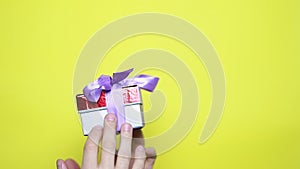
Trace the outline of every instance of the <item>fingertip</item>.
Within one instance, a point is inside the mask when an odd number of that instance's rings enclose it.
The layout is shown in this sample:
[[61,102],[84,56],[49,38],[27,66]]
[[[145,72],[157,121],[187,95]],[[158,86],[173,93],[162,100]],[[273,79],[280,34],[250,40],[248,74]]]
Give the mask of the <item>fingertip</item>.
[[116,114],[110,113],[108,113],[105,117],[104,128],[109,128],[115,130],[116,130],[117,123],[117,119],[115,115]]
[[132,133],[132,128],[131,124],[127,123],[124,123],[121,128],[121,132],[124,133]]
[[145,169],[153,169],[153,166],[156,160],[156,150],[154,148],[150,147],[145,150],[146,151],[146,155],[147,157],[145,163]]
[[140,146],[137,146],[136,150],[138,151],[142,151],[140,152],[145,151],[144,147],[142,145],[138,145]]
[[56,162],[57,169],[62,169],[62,163],[65,162],[61,159],[57,159]]
[[148,147],[147,149],[146,147],[145,153],[146,151],[146,156],[152,158],[156,158],[156,150],[152,147]]
[[101,125],[98,125],[94,126],[88,135],[88,140],[91,140],[94,144],[98,145],[102,136],[103,128]]
[[145,148],[141,145],[140,145],[136,147],[135,152],[135,157],[138,158],[145,158],[146,156]]
[[105,121],[110,122],[115,122],[116,121],[116,117],[114,113],[108,113],[105,117]]

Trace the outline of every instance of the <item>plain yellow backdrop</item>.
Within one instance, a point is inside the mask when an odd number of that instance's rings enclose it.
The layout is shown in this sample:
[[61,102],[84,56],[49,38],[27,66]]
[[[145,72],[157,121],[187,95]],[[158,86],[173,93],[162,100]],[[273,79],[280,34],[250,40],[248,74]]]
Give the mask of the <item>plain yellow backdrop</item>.
[[[112,21],[128,15],[146,12],[160,12],[180,17],[192,23],[208,37],[218,52],[226,75],[226,99],[224,115],[220,124],[213,136],[204,144],[198,144],[200,132],[203,126],[211,101],[209,80],[203,67],[203,72],[194,72],[202,98],[201,109],[195,125],[185,139],[169,151],[158,156],[156,168],[242,169],[264,168],[279,169],[285,168],[292,169],[300,168],[300,110],[299,106],[300,86],[299,74],[300,70],[300,2],[295,0],[277,1],[256,0],[248,1],[229,0],[225,1],[218,0],[206,1],[153,0],[69,1],[0,1],[0,65],[1,115],[0,168],[15,168],[46,169],[55,168],[55,159],[60,158],[73,158],[81,164],[82,149],[86,138],[82,135],[80,123],[73,104],[72,91],[73,73],[77,59],[84,45],[95,32]],[[103,65],[104,73],[111,73],[118,65],[118,57],[124,57],[130,53],[148,47],[165,49],[173,52],[192,68],[202,64],[185,58],[186,55],[194,55],[181,44],[171,39],[147,35],[128,39],[116,46],[106,57],[103,64],[113,58],[116,64]],[[162,132],[171,125],[170,121],[175,120],[178,114],[170,112],[177,107],[173,106],[156,123],[146,126],[144,134],[149,135]],[[164,82],[172,81],[161,73]],[[159,88],[168,90],[165,84],[161,83]]]

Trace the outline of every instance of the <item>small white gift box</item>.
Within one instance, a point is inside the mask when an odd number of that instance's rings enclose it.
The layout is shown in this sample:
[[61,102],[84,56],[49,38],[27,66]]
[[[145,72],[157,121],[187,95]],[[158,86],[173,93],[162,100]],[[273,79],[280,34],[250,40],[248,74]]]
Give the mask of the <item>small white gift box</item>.
[[[105,91],[103,91],[97,103],[88,101],[86,97],[82,94],[76,95],[78,113],[80,114],[82,126],[83,134],[88,135],[91,130],[94,126],[99,125],[104,126],[104,118],[108,113],[107,111],[105,95]],[[122,88],[123,99],[124,103],[124,108],[125,114],[123,115],[126,122],[132,125],[133,129],[139,129],[144,127],[144,120],[142,102],[141,95],[139,87],[135,86],[130,86],[128,87]],[[120,132],[120,129],[117,129],[117,132]]]

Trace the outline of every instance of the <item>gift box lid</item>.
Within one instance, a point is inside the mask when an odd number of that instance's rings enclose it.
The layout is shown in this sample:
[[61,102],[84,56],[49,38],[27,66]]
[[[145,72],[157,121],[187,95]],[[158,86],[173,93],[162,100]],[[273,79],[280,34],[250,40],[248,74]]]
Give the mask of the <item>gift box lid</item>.
[[[106,108],[106,92],[104,91],[102,91],[101,95],[98,101],[96,102],[92,102],[88,101],[86,97],[82,94],[80,94],[76,95],[77,107],[78,111],[83,113],[87,111],[85,110],[100,109]],[[124,105],[136,104],[137,103],[142,104],[142,100],[140,90],[138,86],[134,85],[135,86],[127,86],[122,88],[122,93],[123,97]]]

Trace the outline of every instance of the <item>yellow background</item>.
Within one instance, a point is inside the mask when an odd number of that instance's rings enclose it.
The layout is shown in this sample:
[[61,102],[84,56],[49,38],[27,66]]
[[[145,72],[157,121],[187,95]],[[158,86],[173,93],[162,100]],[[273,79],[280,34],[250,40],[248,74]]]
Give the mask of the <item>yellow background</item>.
[[[250,1],[226,0],[199,1],[159,0],[65,1],[0,1],[0,41],[1,115],[0,168],[17,168],[46,169],[55,168],[55,159],[72,157],[81,163],[82,148],[86,138],[82,136],[81,127],[73,104],[72,91],[73,74],[77,58],[84,45],[95,32],[110,22],[125,16],[145,12],[161,12],[180,17],[192,23],[208,37],[217,50],[225,70],[227,95],[224,115],[217,130],[209,141],[202,145],[198,144],[200,133],[208,111],[210,97],[207,77],[197,78],[199,90],[203,92],[200,114],[194,127],[185,139],[171,150],[159,156],[155,168],[174,168],[229,169],[278,168],[300,168],[300,110],[299,106],[300,40],[300,2],[295,0],[267,1],[254,0]],[[149,46],[165,48],[179,55],[191,68],[200,63],[184,60],[184,47],[161,37],[145,36],[126,41],[108,55],[124,55]],[[168,120],[145,127],[146,133],[159,133],[170,125]],[[176,119],[177,113],[166,112],[171,119]],[[113,71],[111,67],[103,67],[105,73]],[[193,72],[195,76],[206,74],[202,72]],[[160,84],[162,90],[165,84]]]

